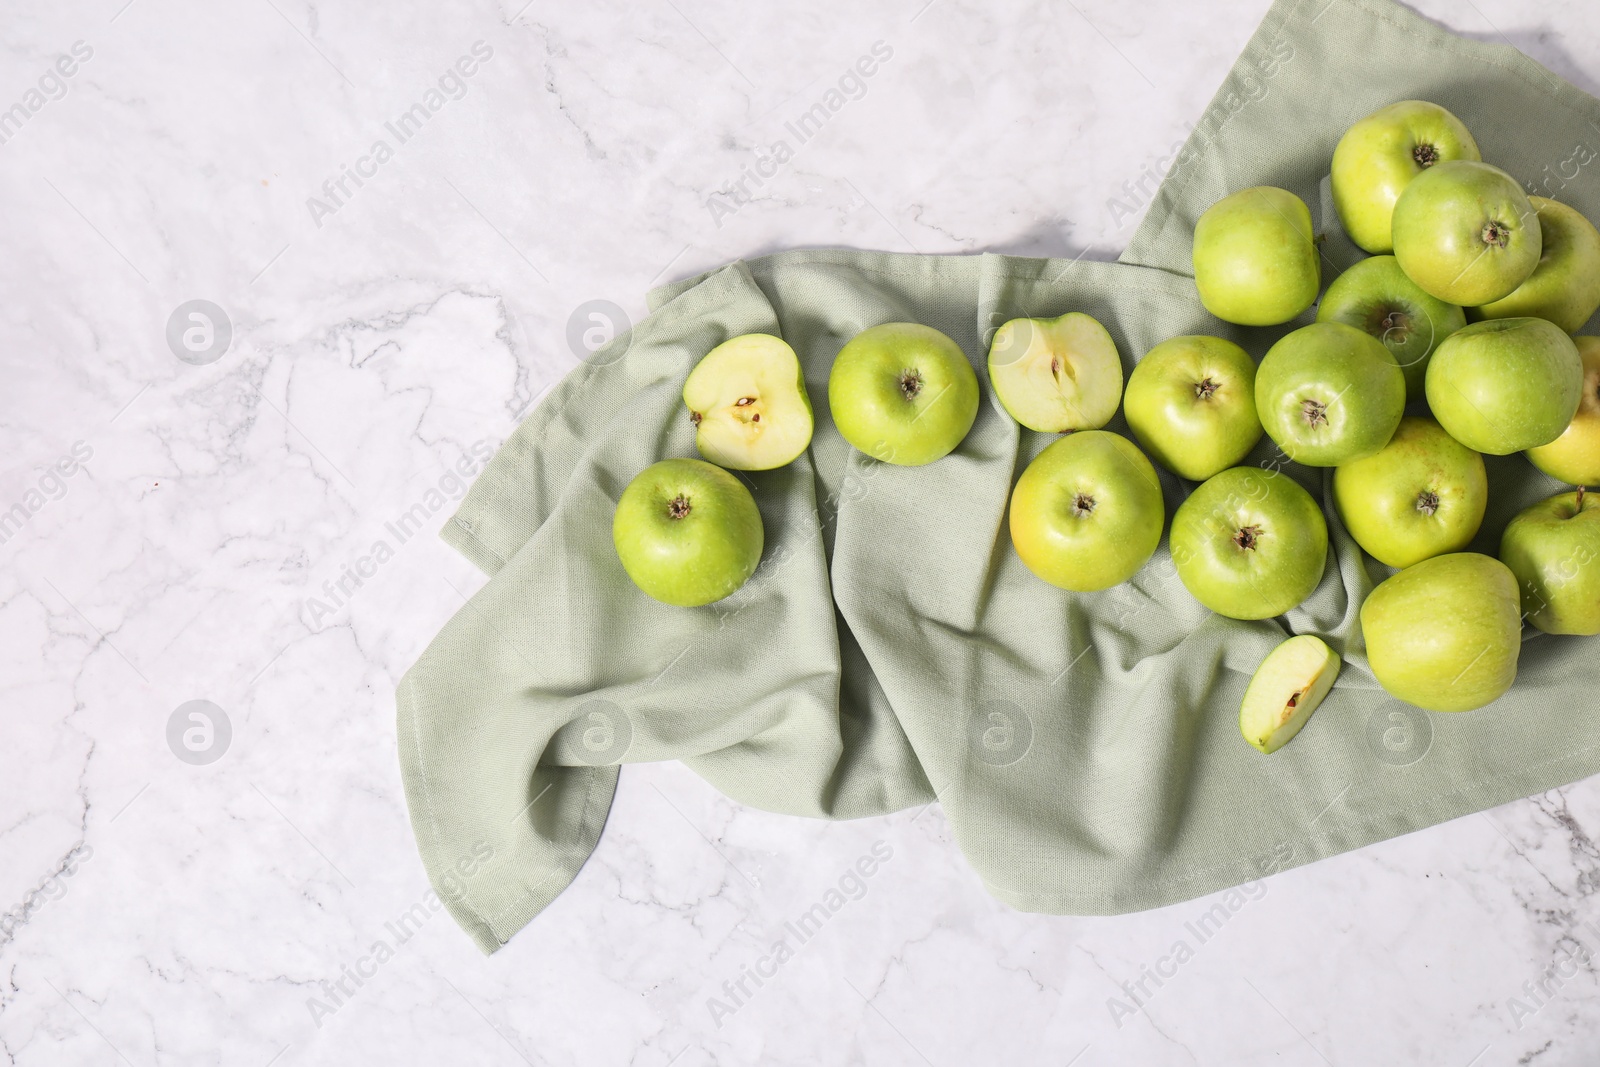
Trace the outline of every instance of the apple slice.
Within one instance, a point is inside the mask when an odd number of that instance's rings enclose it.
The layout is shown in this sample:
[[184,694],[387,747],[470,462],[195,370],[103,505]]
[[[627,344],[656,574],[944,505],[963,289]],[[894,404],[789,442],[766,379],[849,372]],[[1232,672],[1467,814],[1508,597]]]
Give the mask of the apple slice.
[[1245,740],[1263,753],[1272,754],[1294,738],[1333,686],[1341,665],[1341,658],[1320,638],[1307,634],[1291,638],[1278,645],[1264,660],[1251,679],[1241,705],[1240,728]]
[[988,365],[992,385],[1003,406],[1019,424],[1039,432],[1058,433],[1101,428],[1114,416],[1123,392],[1123,369],[1116,345],[1105,328],[1088,314],[1072,312],[1053,319],[1023,318],[1008,320],[996,332],[990,346]]
[[724,468],[739,470],[767,470],[783,466],[798,457],[809,445],[813,431],[813,412],[798,359],[793,349],[780,338],[767,334],[754,333],[734,337],[717,346],[698,363],[686,381],[682,395],[696,428],[696,445],[702,457]]

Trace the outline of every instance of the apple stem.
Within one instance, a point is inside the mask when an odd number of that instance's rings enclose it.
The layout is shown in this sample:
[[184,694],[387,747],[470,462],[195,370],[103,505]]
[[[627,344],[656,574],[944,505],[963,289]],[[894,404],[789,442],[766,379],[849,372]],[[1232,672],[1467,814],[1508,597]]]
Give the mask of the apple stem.
[[1576,509],[1578,513],[1582,513],[1584,505],[1585,486],[1579,485],[1576,490]]

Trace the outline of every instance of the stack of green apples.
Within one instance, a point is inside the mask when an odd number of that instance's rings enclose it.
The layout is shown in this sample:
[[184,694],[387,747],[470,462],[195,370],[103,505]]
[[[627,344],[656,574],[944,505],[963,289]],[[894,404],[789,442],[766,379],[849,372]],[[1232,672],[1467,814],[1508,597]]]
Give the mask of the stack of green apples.
[[[1600,634],[1600,501],[1585,491],[1600,484],[1600,337],[1573,337],[1600,307],[1600,232],[1573,207],[1525,193],[1511,176],[1485,162],[1463,122],[1435,103],[1402,100],[1363,119],[1346,132],[1331,158],[1333,200],[1346,233],[1370,255],[1322,288],[1322,256],[1307,205],[1287,190],[1257,186],[1220,199],[1197,220],[1192,250],[1200,302],[1220,320],[1253,327],[1287,326],[1318,304],[1314,321],[1283,332],[1258,362],[1241,346],[1220,336],[1184,335],[1156,344],[1127,375],[1111,333],[1086,313],[1011,319],[994,332],[987,356],[988,381],[1001,405],[1026,430],[1058,436],[1025,467],[1010,494],[1009,533],[1018,558],[1038,578],[1073,593],[1097,593],[1132,578],[1157,551],[1167,519],[1157,463],[1179,479],[1186,497],[1172,517],[1169,544],[1178,578],[1202,606],[1235,620],[1284,617],[1317,589],[1327,565],[1329,533],[1322,506],[1276,460],[1244,464],[1265,433],[1288,462],[1332,469],[1333,509],[1359,547],[1394,573],[1374,587],[1359,612],[1369,666],[1389,694],[1430,711],[1468,711],[1495,701],[1515,680],[1523,620],[1550,634]],[[764,542],[760,512],[737,472],[787,465],[810,446],[814,414],[796,353],[776,336],[752,333],[723,341],[690,372],[682,393],[703,459],[668,459],[641,472],[621,494],[612,529],[621,564],[641,590],[668,604],[699,607],[733,594],[758,567]],[[860,332],[837,352],[827,385],[830,416],[847,443],[876,461],[918,467],[951,454],[974,425],[981,385],[964,351],[943,332],[915,323],[883,323]],[[1282,643],[1261,663],[1242,700],[1239,728],[1251,745],[1270,754],[1294,738],[1332,687],[1342,661],[1318,634],[1303,633]],[[1465,550],[1478,534],[1490,495],[1483,456],[1517,453],[1573,489],[1526,509],[1505,528],[1498,559]],[[1121,408],[1133,439],[1105,429]]]

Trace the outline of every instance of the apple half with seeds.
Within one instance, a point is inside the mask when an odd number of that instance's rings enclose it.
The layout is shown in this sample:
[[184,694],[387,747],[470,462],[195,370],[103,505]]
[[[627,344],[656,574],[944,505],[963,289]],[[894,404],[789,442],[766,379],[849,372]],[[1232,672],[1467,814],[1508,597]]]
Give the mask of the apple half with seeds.
[[1331,689],[1341,667],[1341,659],[1321,638],[1307,634],[1293,637],[1281,643],[1265,658],[1252,677],[1241,704],[1239,724],[1244,739],[1263,753],[1274,753],[1295,737]]
[[988,367],[992,386],[1004,407],[1020,425],[1039,432],[1059,433],[1102,428],[1114,415],[1121,399],[1124,379],[1120,356],[1111,335],[1097,320],[1087,314],[1071,312],[1052,319],[1020,318],[1007,321],[996,331],[989,350]]
[[739,470],[768,470],[788,464],[808,448],[814,429],[813,411],[798,358],[792,348],[779,337],[754,332],[732,338],[712,349],[694,368],[683,387],[683,398],[696,429],[696,447],[704,458],[724,468]]

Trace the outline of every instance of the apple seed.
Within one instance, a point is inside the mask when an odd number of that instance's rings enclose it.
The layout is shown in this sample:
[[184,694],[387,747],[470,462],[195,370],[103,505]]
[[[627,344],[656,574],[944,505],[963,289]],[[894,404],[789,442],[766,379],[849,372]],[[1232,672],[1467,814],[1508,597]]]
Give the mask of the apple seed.
[[678,520],[685,518],[691,512],[691,502],[680,492],[668,505],[668,513],[671,519]]

